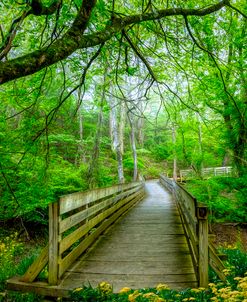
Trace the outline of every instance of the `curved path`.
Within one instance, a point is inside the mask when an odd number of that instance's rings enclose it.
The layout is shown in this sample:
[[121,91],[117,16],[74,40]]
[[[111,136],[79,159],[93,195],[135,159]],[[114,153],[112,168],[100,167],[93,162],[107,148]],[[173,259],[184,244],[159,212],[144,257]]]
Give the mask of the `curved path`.
[[115,292],[124,287],[136,288],[153,287],[160,283],[166,283],[172,288],[177,288],[197,287],[197,282],[189,250],[180,218],[176,205],[172,200],[171,195],[165,191],[157,181],[147,181],[146,186],[147,196],[116,223],[105,233],[101,236],[85,256],[81,257],[67,273],[59,287],[71,289],[89,283],[93,286],[95,286],[102,281],[106,281],[112,284]]

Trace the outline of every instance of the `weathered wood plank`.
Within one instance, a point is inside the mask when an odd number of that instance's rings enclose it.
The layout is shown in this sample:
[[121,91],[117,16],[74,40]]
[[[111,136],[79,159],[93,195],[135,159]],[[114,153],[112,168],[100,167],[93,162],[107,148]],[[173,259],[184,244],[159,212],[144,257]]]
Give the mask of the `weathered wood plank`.
[[136,197],[140,192],[138,191],[129,196],[122,200],[114,206],[101,213],[93,218],[86,223],[88,224],[83,225],[75,230],[75,231],[64,238],[60,241],[59,248],[59,254],[61,254],[73,244],[82,237],[86,234],[96,225],[105,219],[121,207],[132,199]]
[[43,282],[31,282],[33,283],[21,282],[18,277],[14,277],[10,279],[9,279],[7,283],[7,289],[9,290],[27,292],[32,292],[42,296],[59,297],[68,297],[70,296],[69,289],[57,286],[51,286],[47,284],[49,283]]
[[[116,274],[112,274],[110,273],[103,276],[98,273],[94,273],[84,274],[73,272],[72,273],[68,272],[65,276],[63,283],[61,285],[65,287],[72,282],[79,280],[86,280],[90,282],[93,281],[100,282],[104,281],[111,280],[110,283],[114,285],[115,284],[114,280],[121,281],[125,281],[125,287],[129,280],[137,282],[139,281],[146,282],[145,288],[149,287],[148,286],[150,281],[155,282],[155,286],[159,283],[166,282],[171,282],[175,283],[180,281],[181,282],[186,282],[197,281],[194,273],[186,273],[181,275],[172,273],[173,274],[166,274],[166,273],[150,275],[146,274],[120,274],[122,275]],[[180,280],[177,279],[180,278]]]
[[61,215],[75,209],[105,197],[120,192],[124,191],[130,188],[133,188],[140,185],[140,181],[135,183],[121,184],[105,188],[100,188],[88,191],[76,193],[74,193],[60,197],[60,209],[59,214]]
[[222,271],[225,269],[224,265],[218,256],[214,247],[212,243],[210,241],[209,243],[209,263],[210,265],[217,274],[219,278],[223,281],[227,280],[226,279],[226,277]]
[[58,230],[58,219],[59,221],[58,212],[58,203],[53,203],[49,205],[49,257],[48,270],[49,274],[48,277],[48,281],[50,285],[56,285],[58,282]]
[[169,285],[174,289],[179,289],[183,288],[196,287],[198,286],[197,281],[194,274],[176,275],[173,274],[169,275],[165,274],[157,275],[147,275],[133,274],[131,275],[127,274],[123,275],[119,275],[109,274],[102,276],[102,274],[90,274],[70,273],[66,273],[64,281],[62,286],[70,288],[72,284],[76,287],[81,287],[82,284],[89,285],[89,282],[95,288],[100,282],[105,281],[113,284],[113,288],[114,292],[118,292],[122,288],[127,286],[131,288],[136,289],[152,287],[156,287],[160,283],[165,283]]
[[77,213],[72,215],[66,219],[62,220],[59,226],[59,232],[60,234],[64,232],[89,217],[96,214],[100,211],[104,210],[105,208],[110,206],[114,204],[125,197],[125,196],[130,195],[137,191],[141,189],[141,185],[125,192],[121,193],[118,195],[108,199],[106,199],[101,202],[100,203],[87,208]]
[[198,262],[199,286],[203,287],[207,287],[208,285],[208,265],[209,261],[208,256],[208,228],[207,211],[206,207],[199,207],[199,205],[197,209],[198,211],[198,224],[199,226],[198,233],[199,247],[198,245],[199,257]]
[[142,257],[142,261],[130,260],[122,261],[122,259],[117,261],[113,261],[109,260],[107,261],[85,260],[81,261],[79,265],[72,269],[71,271],[79,273],[81,272],[86,273],[111,274],[119,275],[126,274],[154,275],[167,274],[171,275],[176,271],[175,275],[186,274],[194,274],[194,269],[191,260],[190,256],[175,259],[171,254],[164,260],[160,259],[156,260],[152,257],[145,261]]
[[20,279],[20,281],[25,282],[33,282],[35,279],[48,263],[48,245],[46,245],[42,250],[38,257],[35,260],[31,265],[26,272]]
[[[160,249],[155,251],[155,249],[153,253],[144,253],[140,254],[139,251],[136,253],[130,253],[126,250],[122,252],[119,248],[118,250],[114,250],[114,253],[110,253],[109,251],[108,255],[106,252],[100,253],[90,253],[90,257],[89,255],[85,256],[80,261],[80,257],[77,262],[79,265],[79,262],[86,260],[95,261],[110,261],[115,262],[119,261],[120,258],[122,262],[123,261],[129,261],[130,259],[135,262],[135,261],[139,262],[143,261],[144,258],[159,262],[161,258],[163,265],[166,261],[170,266],[174,261],[178,261],[173,259],[179,258],[181,262],[186,261],[191,261],[191,257],[189,252],[188,250],[182,251],[180,249],[168,251],[161,251]],[[69,270],[73,272],[73,269]],[[131,248],[133,249],[133,245]]]

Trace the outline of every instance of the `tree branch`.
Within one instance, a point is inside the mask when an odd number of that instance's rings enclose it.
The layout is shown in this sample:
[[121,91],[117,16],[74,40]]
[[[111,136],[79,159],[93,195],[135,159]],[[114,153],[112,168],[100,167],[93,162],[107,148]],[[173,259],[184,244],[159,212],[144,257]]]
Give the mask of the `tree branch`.
[[146,59],[142,54],[141,52],[135,44],[134,46],[134,44],[131,40],[127,33],[123,30],[123,35],[133,50],[135,54],[139,57],[144,64],[148,70],[150,74],[153,79],[153,80],[157,81],[156,75],[154,73],[150,65]]
[[21,57],[16,58],[5,62],[0,62],[0,84],[25,76],[32,74],[46,67],[66,58],[78,49],[92,47],[111,39],[114,35],[122,30],[129,25],[151,20],[156,20],[170,16],[197,16],[201,17],[217,11],[230,4],[228,0],[223,0],[218,3],[203,9],[188,9],[178,8],[158,10],[154,12],[150,12],[141,14],[133,15],[121,18],[116,18],[102,31],[87,35],[83,35],[88,23],[91,14],[97,0],[83,0],[82,6],[74,22],[66,33],[61,38],[56,40],[53,44],[48,47],[45,47]]

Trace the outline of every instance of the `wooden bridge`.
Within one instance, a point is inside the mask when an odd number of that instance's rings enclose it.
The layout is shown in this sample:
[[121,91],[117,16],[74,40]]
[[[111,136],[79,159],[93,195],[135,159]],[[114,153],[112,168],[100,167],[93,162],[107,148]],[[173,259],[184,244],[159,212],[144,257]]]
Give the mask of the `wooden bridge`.
[[[208,282],[208,262],[213,267],[220,277],[224,279],[222,272],[223,266],[208,238],[207,208],[198,202],[176,182],[161,175],[160,181],[137,182],[128,184],[123,184],[101,189],[67,195],[63,197],[56,203],[51,204],[49,208],[49,243],[30,267],[24,276],[10,279],[7,285],[9,290],[28,291],[35,292],[41,295],[68,297],[70,291],[75,288],[90,284],[95,287],[102,281],[106,281],[112,284],[115,292],[124,287],[136,288],[153,287],[160,283],[165,283],[176,289],[201,286],[206,287]],[[38,281],[38,275],[48,264],[48,281]]]

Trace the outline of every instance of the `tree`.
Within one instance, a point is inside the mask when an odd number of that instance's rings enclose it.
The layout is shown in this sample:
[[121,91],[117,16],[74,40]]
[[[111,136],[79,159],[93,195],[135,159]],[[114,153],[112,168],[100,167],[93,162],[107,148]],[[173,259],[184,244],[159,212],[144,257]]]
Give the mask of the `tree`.
[[[152,21],[155,27],[155,22],[170,17],[181,16],[186,19],[191,16],[203,17],[214,13],[224,8],[228,7],[241,13],[238,9],[232,6],[229,0],[223,0],[211,5],[194,8],[196,5],[193,1],[187,6],[182,4],[170,6],[169,1],[165,9],[163,3],[156,3],[134,0],[130,2],[132,8],[131,10],[121,1],[110,1],[106,2],[102,0],[83,0],[80,6],[71,1],[69,20],[65,17],[67,12],[69,1],[56,0],[51,2],[46,6],[42,0],[33,0],[20,5],[18,9],[9,4],[5,6],[3,15],[5,20],[12,15],[18,15],[9,23],[9,29],[5,32],[1,25],[1,42],[0,84],[25,76],[30,75],[69,57],[78,50],[97,46],[110,40],[122,33],[133,50],[141,59],[153,76],[148,63],[135,45],[127,38],[126,31],[135,25]],[[20,29],[24,31],[30,29],[29,21],[33,25],[45,20],[51,20],[52,24],[52,29],[47,28],[47,21],[44,27],[38,26],[42,30],[38,33],[32,30],[25,36],[29,39],[38,34],[40,43],[27,47],[27,41],[22,41],[19,36]],[[47,43],[42,43],[44,38]],[[16,49],[15,40],[18,44]],[[143,12],[139,12],[141,7]],[[106,46],[111,47],[110,43]],[[54,18],[47,19],[54,16]]]

